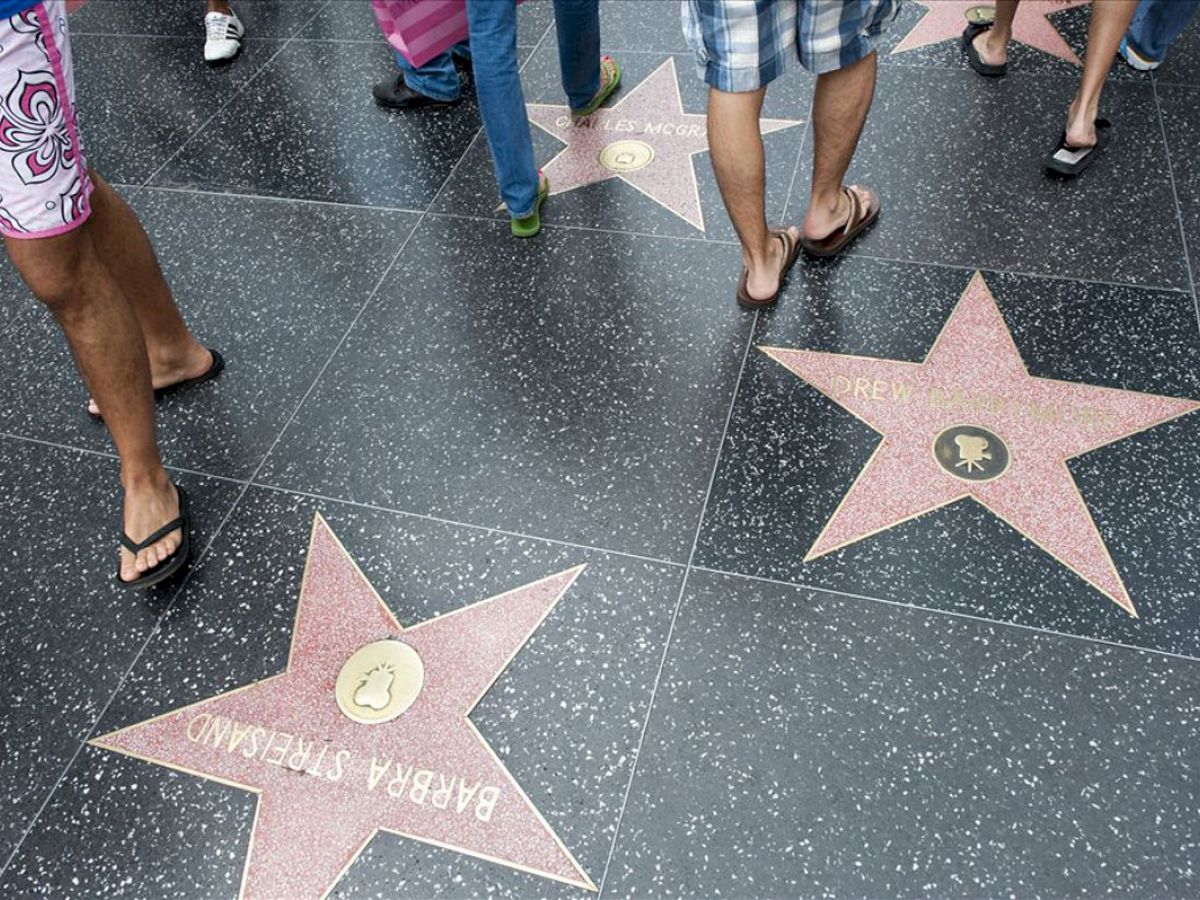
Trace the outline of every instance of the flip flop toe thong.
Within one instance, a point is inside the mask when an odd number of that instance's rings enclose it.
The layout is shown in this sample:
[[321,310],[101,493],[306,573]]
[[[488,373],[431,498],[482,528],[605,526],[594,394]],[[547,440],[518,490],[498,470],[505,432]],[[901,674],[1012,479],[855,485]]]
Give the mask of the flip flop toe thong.
[[139,552],[151,546],[176,530],[181,530],[181,542],[175,552],[156,566],[148,570],[135,580],[127,581],[121,578],[119,563],[116,575],[117,584],[130,589],[144,589],[163,581],[175,574],[187,563],[190,553],[190,519],[186,494],[182,488],[176,485],[180,511],[179,516],[155,531],[142,541],[134,542],[127,533],[122,533],[120,541],[124,548],[135,555]]

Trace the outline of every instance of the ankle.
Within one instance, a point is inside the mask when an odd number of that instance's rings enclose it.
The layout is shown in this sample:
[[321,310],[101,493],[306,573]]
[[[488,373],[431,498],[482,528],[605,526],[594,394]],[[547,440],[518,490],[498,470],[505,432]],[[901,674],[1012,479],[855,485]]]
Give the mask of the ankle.
[[151,465],[122,467],[121,484],[126,495],[151,494],[164,492],[169,489],[171,483],[168,475],[161,463]]

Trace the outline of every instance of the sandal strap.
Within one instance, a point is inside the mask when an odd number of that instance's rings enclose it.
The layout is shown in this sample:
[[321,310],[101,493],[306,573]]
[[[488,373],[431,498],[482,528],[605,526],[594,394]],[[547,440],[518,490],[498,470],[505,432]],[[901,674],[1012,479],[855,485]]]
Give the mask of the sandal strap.
[[184,518],[180,516],[158,529],[140,543],[133,541],[126,532],[121,534],[120,542],[124,548],[135,554],[151,546],[174,531],[183,528]]
[[853,227],[857,224],[860,219],[861,210],[857,194],[851,187],[844,187],[843,189],[848,198],[850,206],[848,218],[843,228],[843,233],[849,233]]

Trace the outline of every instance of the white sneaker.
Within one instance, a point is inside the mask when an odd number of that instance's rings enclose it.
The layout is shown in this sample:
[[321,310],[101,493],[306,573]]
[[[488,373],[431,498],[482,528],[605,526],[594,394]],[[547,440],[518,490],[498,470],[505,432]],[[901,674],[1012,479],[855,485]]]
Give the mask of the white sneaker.
[[241,40],[245,32],[244,27],[235,13],[231,10],[229,15],[213,12],[206,14],[204,21],[206,36],[204,51],[205,61],[211,64],[231,60],[238,54],[241,48]]
[[1123,38],[1119,47],[1119,53],[1129,66],[1138,71],[1146,72],[1155,70],[1159,67],[1161,63],[1157,61],[1147,59],[1138,54],[1129,43],[1127,38]]

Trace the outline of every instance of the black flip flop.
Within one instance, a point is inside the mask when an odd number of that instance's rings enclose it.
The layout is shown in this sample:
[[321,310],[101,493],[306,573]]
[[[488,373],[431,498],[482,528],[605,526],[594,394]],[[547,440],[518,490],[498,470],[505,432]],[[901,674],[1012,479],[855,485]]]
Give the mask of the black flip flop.
[[775,293],[769,297],[760,300],[749,296],[747,289],[749,270],[744,267],[738,284],[735,297],[738,305],[743,309],[756,310],[767,308],[776,303],[783,288],[788,275],[800,255],[800,242],[793,239],[786,227],[771,230],[771,236],[780,240],[783,245],[784,256],[779,277],[779,285]]
[[974,45],[974,41],[977,36],[993,27],[993,23],[969,23],[962,34],[962,44],[970,65],[975,72],[985,77],[1001,77],[1007,74],[1007,64],[994,65],[985,62],[979,54]]
[[[206,372],[199,376],[154,390],[155,399],[159,400],[185,389],[197,386],[206,382],[214,380],[220,375],[225,367],[225,362],[221,354],[216,349],[208,348],[212,358],[212,364]],[[94,413],[88,408],[87,413],[89,417],[98,422],[104,421],[102,413]]]
[[119,563],[115,579],[121,586],[132,589],[144,589],[167,579],[180,570],[187,562],[190,552],[190,519],[188,513],[186,494],[182,488],[175,484],[179,503],[180,512],[179,516],[154,532],[141,542],[134,542],[125,532],[121,536],[121,545],[135,555],[142,550],[152,545],[175,530],[181,530],[181,544],[172,555],[133,581],[126,581],[121,578]]
[[1113,127],[1111,122],[1105,119],[1097,118],[1095,124],[1097,143],[1090,147],[1073,147],[1067,143],[1065,131],[1060,139],[1058,147],[1044,159],[1047,170],[1066,177],[1076,177],[1092,165],[1100,153],[1109,143]]

